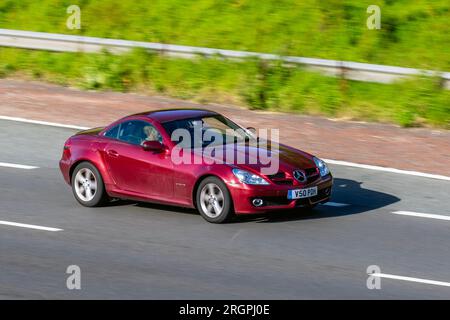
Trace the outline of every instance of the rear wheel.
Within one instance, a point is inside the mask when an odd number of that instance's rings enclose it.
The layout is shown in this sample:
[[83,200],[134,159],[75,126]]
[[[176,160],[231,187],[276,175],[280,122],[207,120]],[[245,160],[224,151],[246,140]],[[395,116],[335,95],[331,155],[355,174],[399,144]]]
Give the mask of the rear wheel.
[[233,215],[232,202],[230,194],[225,184],[219,179],[215,177],[208,177],[201,182],[197,189],[196,200],[198,210],[204,219],[212,223],[222,223],[230,220]]
[[103,180],[99,172],[95,166],[88,162],[82,162],[74,169],[72,177],[72,187],[73,193],[77,201],[84,206],[88,207],[92,207],[99,206],[105,203],[108,198],[104,186]]

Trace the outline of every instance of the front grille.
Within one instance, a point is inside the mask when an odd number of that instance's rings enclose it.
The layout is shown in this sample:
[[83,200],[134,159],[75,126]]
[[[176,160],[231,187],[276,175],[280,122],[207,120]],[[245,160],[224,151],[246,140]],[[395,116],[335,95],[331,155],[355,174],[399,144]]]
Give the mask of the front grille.
[[307,183],[311,183],[317,180],[320,176],[320,174],[317,168],[312,168],[308,169],[305,169],[305,173],[307,178]]
[[[264,201],[261,207],[274,206],[280,206],[289,205],[293,201],[295,201],[295,205],[299,207],[316,203],[324,200],[330,197],[331,193],[331,186],[323,189],[319,190],[317,196],[309,198],[298,199],[296,200],[289,199],[285,196],[272,196],[256,197]],[[251,203],[254,198],[250,199]]]
[[285,173],[283,172],[279,172],[277,173],[272,175],[268,175],[268,177],[272,180],[280,179],[284,179],[285,177]]
[[287,199],[287,197],[262,197],[262,198],[264,202],[263,206],[276,206],[287,205],[292,201],[291,199]]
[[281,185],[292,185],[293,183],[293,179],[285,176],[287,175],[283,172],[278,172],[278,173],[271,175],[268,176],[269,179],[276,184]]
[[[286,176],[286,173],[282,172],[278,172],[278,173],[272,175],[268,175],[268,178],[273,182],[278,185],[293,185],[293,178],[289,176]],[[307,184],[311,183],[319,179],[320,175],[318,169],[316,168],[309,168],[304,170],[307,178],[306,183]]]
[[296,206],[302,206],[307,205],[311,203],[313,204],[324,200],[330,197],[331,191],[331,187],[329,187],[319,190],[317,195],[313,197],[309,198],[299,199],[296,200]]
[[[290,204],[293,200],[289,199],[286,198],[288,197],[276,196],[267,196],[265,197],[260,197],[256,198],[259,199],[263,200],[263,204],[259,207],[277,206],[281,206]],[[255,198],[253,198],[250,200],[251,204],[254,199]]]

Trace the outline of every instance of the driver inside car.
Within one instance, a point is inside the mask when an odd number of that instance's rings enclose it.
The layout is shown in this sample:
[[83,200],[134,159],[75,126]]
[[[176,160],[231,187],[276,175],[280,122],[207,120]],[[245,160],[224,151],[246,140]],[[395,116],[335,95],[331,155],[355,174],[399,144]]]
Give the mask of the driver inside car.
[[143,140],[141,144],[145,141],[160,141],[160,135],[158,131],[152,126],[145,126],[143,129],[144,132],[146,136],[144,140]]

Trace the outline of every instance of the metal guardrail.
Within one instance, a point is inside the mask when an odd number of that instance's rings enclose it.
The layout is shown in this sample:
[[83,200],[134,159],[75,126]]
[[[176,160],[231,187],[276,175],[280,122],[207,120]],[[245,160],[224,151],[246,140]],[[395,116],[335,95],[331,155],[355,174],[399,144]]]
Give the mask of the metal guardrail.
[[233,59],[240,59],[254,57],[264,60],[280,60],[290,64],[300,64],[312,69],[318,70],[330,75],[342,76],[348,79],[362,81],[372,82],[389,83],[405,77],[421,75],[442,77],[444,87],[450,90],[450,72],[444,72],[401,67],[322,59],[288,56],[281,56],[272,54],[209,48],[146,42],[101,38],[60,34],[4,29],[0,29],[0,46],[63,52],[97,52],[106,49],[114,53],[119,53],[131,50],[133,48],[142,48],[168,55],[190,58],[200,55],[209,57],[216,56]]

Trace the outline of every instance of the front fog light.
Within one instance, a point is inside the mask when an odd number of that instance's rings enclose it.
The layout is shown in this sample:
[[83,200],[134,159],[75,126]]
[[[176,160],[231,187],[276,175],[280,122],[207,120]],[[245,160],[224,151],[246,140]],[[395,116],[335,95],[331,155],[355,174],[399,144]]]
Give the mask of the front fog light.
[[259,207],[263,205],[263,200],[258,198],[252,200],[252,204],[256,207]]

